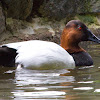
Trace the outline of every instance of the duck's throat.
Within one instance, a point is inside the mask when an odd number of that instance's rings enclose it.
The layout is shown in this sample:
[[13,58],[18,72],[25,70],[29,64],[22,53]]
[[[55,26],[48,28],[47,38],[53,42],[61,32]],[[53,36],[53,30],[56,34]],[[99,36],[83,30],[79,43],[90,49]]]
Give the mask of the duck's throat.
[[62,40],[61,38],[61,47],[63,47],[67,52],[71,53],[75,53],[83,51],[86,51],[84,49],[79,46],[79,42],[75,41],[77,42],[70,40],[72,39],[67,39],[67,40],[63,38]]
[[85,53],[85,50],[77,45],[61,45],[67,52],[71,53],[75,53],[84,51]]
[[75,53],[85,51],[83,48],[79,47],[75,47],[71,48],[65,48],[66,51],[70,53]]

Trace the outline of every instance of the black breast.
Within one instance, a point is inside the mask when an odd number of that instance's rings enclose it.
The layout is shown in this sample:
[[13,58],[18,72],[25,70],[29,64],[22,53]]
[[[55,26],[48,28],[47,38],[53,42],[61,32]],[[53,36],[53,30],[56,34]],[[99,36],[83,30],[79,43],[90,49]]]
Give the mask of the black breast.
[[93,65],[93,61],[90,55],[86,52],[82,52],[84,51],[80,52],[74,53],[69,54],[72,55],[74,59],[76,67],[77,66],[88,66]]
[[7,46],[2,46],[4,47],[0,47],[0,66],[13,67],[15,66],[15,58],[17,54],[15,49],[6,47]]

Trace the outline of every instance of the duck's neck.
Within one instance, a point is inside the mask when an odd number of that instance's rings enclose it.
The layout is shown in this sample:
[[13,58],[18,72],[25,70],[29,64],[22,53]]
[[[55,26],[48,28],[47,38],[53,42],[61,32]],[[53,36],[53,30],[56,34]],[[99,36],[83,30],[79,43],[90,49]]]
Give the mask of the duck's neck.
[[61,47],[62,47],[67,51],[70,53],[75,53],[83,51],[86,51],[84,49],[79,46],[77,42],[76,43],[69,39],[67,39],[63,38],[62,40],[61,38],[61,45],[60,43]]
[[71,45],[71,46],[66,44],[66,45],[61,44],[61,45],[64,49],[70,53],[74,53],[84,51],[86,51],[77,45],[75,46],[76,45]]
[[61,45],[68,53],[69,51],[69,53],[73,58],[75,62],[75,65],[78,66],[88,66],[93,65],[93,61],[91,57],[85,50],[80,47],[79,46],[78,44],[74,44],[74,42],[72,45],[70,41],[67,41],[61,40]]

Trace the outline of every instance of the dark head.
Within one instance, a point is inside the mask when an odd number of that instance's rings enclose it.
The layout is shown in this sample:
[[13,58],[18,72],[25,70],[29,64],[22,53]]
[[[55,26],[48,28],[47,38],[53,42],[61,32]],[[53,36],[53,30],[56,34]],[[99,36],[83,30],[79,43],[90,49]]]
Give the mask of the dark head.
[[70,53],[78,52],[83,51],[85,51],[83,49],[78,46],[79,42],[84,41],[93,41],[99,43],[100,43],[100,39],[95,36],[88,28],[87,26],[80,21],[78,20],[72,20],[68,22],[65,27],[62,33],[61,38],[61,46],[65,49]]

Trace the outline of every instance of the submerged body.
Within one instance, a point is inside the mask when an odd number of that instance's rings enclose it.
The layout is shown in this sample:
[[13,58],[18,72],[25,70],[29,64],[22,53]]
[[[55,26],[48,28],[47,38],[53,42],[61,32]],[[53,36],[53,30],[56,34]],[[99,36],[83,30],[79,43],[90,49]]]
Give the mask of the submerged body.
[[61,44],[59,45],[55,43],[51,42],[36,40],[27,41],[14,43],[5,44],[0,47],[0,60],[3,62],[0,62],[0,65],[7,66],[14,66],[17,64],[18,66],[31,67],[40,67],[46,65],[46,66],[51,65],[53,64],[56,68],[56,66],[61,66],[65,68],[74,68],[76,64],[76,66],[88,66],[93,65],[93,61],[91,57],[84,49],[79,46],[79,43],[82,41],[93,41],[99,43],[100,43],[100,39],[95,36],[86,26],[86,25],[81,22],[77,20],[73,20],[69,22],[68,22],[65,27],[61,35]]

